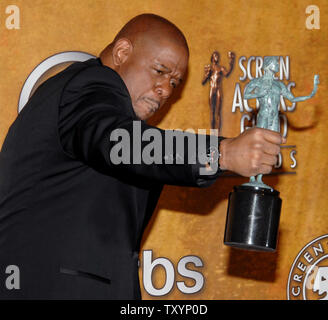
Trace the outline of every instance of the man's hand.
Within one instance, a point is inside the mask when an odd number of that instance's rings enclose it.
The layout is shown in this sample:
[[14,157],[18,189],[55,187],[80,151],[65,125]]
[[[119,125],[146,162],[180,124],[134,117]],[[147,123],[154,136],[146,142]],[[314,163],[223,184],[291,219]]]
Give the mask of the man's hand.
[[280,151],[280,144],[286,142],[286,139],[281,136],[280,133],[266,129],[256,128],[246,130],[236,138],[222,140],[220,146],[220,151],[221,155],[220,160],[220,168],[224,170],[229,170],[246,177],[254,176],[260,174],[267,174],[271,172],[273,167],[277,162],[277,156]]

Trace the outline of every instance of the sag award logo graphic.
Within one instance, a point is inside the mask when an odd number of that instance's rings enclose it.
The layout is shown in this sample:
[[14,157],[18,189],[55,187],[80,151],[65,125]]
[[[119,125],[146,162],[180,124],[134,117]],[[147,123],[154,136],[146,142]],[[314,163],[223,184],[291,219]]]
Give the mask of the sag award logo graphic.
[[291,268],[288,279],[287,292],[287,300],[328,300],[328,235],[324,235],[315,239],[306,245],[298,254]]

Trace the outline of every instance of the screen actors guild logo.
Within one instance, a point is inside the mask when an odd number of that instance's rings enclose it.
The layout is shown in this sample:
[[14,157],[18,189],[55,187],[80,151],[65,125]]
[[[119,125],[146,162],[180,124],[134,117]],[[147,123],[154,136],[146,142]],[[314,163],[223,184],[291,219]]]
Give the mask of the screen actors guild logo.
[[324,235],[315,239],[309,243],[300,251],[291,268],[289,275],[287,289],[287,300],[328,300],[328,235]]

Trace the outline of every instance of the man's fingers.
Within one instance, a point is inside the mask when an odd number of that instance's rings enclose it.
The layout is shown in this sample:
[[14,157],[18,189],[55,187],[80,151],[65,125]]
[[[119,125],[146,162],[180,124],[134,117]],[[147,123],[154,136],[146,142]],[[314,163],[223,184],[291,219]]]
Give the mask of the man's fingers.
[[221,142],[220,147],[221,154],[220,163],[221,168],[233,171],[244,176],[253,176],[261,173],[266,175],[272,171],[273,166],[277,164],[277,157],[280,152],[280,144],[287,141],[277,132],[271,130],[260,128],[253,128],[245,131],[236,138],[229,139],[225,139]]
[[259,173],[262,174],[267,174],[271,173],[272,169],[272,166],[264,164],[260,166]]
[[276,144],[281,144],[286,142],[286,139],[282,137],[280,133],[271,130],[265,129],[263,129],[263,136],[266,141]]
[[280,150],[280,146],[276,144],[266,142],[266,143],[263,144],[263,152],[269,155],[273,155],[275,156],[279,154]]
[[263,154],[262,159],[262,164],[265,165],[273,166],[276,165],[277,161],[277,156],[273,155]]

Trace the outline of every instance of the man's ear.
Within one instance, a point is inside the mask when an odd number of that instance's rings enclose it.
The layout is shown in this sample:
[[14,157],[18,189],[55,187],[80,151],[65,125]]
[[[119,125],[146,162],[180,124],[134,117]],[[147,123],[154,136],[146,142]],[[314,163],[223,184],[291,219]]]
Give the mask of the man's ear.
[[130,40],[125,38],[121,38],[115,42],[112,52],[113,64],[114,62],[115,67],[119,67],[124,63],[125,63],[131,54],[133,50],[133,48],[132,44]]

